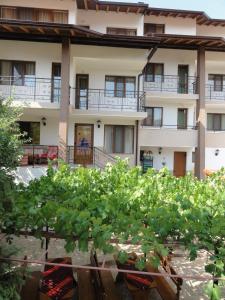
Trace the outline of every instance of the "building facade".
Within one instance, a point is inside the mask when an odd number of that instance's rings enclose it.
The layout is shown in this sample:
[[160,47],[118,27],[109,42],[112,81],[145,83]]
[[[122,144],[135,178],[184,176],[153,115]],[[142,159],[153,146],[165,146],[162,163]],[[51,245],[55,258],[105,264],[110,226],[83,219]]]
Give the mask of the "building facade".
[[202,12],[152,8],[142,2],[137,4],[88,0],[60,0],[34,1],[2,0],[0,6],[0,97],[12,97],[14,105],[23,105],[23,115],[20,121],[21,130],[27,132],[29,139],[24,147],[25,153],[22,164],[41,164],[47,159],[59,157],[72,163],[90,165],[98,162],[100,167],[115,157],[129,158],[130,165],[141,165],[147,154],[151,157],[152,166],[157,169],[167,166],[176,176],[183,176],[187,171],[194,172],[201,179],[204,175],[204,169],[217,170],[225,165],[225,88],[224,84],[225,72],[225,20],[212,19]]

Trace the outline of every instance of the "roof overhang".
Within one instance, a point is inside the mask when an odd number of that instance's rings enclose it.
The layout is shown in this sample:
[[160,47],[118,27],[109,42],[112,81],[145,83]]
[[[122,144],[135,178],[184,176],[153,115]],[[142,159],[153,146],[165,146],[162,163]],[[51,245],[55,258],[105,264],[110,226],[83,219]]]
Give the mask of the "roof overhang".
[[32,41],[56,43],[61,43],[65,37],[70,38],[72,44],[77,44],[101,46],[119,47],[128,48],[147,49],[155,47],[162,48],[177,49],[196,50],[203,46],[208,51],[220,51],[225,52],[225,39],[218,37],[184,35],[166,34],[152,34],[149,36],[128,36],[104,34],[75,25],[61,24],[51,24],[31,22],[24,22],[4,20],[0,20],[0,39]]

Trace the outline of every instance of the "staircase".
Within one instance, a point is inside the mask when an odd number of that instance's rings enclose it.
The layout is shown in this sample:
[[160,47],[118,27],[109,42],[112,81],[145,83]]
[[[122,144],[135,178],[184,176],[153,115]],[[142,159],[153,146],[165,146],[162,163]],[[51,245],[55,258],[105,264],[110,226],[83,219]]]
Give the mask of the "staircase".
[[93,150],[93,166],[100,169],[104,169],[107,163],[115,164],[116,163],[116,159],[112,156],[108,154],[103,150],[97,147],[94,147]]

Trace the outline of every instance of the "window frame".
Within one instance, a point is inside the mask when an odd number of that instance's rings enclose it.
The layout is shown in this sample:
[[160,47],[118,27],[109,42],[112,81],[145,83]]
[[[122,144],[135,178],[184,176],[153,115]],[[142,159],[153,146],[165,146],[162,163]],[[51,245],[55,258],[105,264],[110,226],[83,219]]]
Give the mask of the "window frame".
[[[106,30],[106,34],[114,35],[118,35],[133,36],[137,36],[137,28],[130,28],[114,27],[107,27]],[[121,31],[119,30],[124,31],[124,34],[118,33],[111,33],[109,32],[110,30]],[[133,34],[127,34],[129,31],[135,33]]]
[[[147,107],[147,106],[144,108],[146,113],[148,111],[145,109],[151,109],[152,111],[152,121],[151,125],[147,124],[146,125],[146,120],[148,117],[143,120],[142,122],[142,126],[149,127],[154,127],[159,128],[163,126],[163,107]],[[155,113],[154,110],[156,109],[160,109],[161,111],[161,122],[159,126],[155,125],[154,124],[155,119],[154,118]]]
[[[144,76],[145,80],[145,82],[155,82],[155,77],[157,76],[161,76],[162,78],[162,82],[164,82],[164,63],[147,63]],[[151,66],[152,64],[153,68],[152,80],[147,80],[147,76],[152,74],[147,74],[147,67],[150,66]],[[156,75],[156,67],[160,65],[162,68],[162,75]]]
[[[105,75],[105,96],[110,96],[108,95],[107,95],[107,91],[109,92],[113,92],[113,95],[110,97],[121,98],[134,98],[136,93],[136,77],[134,76],[125,76],[109,75]],[[133,97],[129,96],[130,97],[126,97],[127,90],[126,89],[126,80],[129,79],[133,79],[134,81],[134,91],[132,92],[130,92]],[[108,79],[107,81],[107,77],[109,77],[114,78],[113,83],[114,81],[114,90],[107,90],[106,86]],[[116,89],[119,79],[123,79],[123,89],[122,91],[123,95],[118,97],[117,92],[121,92],[121,90],[118,90]]]
[[[165,24],[157,23],[144,23],[144,36],[147,36],[151,34],[165,34]],[[148,29],[146,28],[151,26],[155,26],[155,31],[151,31],[153,32],[146,30]],[[157,32],[157,25],[158,27],[161,26],[162,30],[163,28],[162,32],[158,33]]]
[[[108,127],[113,127],[113,132],[112,149],[114,151],[107,153],[110,154],[126,154],[130,155],[134,154],[134,126],[132,125],[120,125],[106,124],[104,127],[104,147],[105,149],[105,144],[106,132],[105,128]],[[126,127],[132,128],[132,152],[128,153],[125,152],[125,133]],[[116,130],[115,129],[117,128],[122,128],[122,139],[123,143],[122,146],[123,152],[115,152],[116,146],[115,147],[116,141],[116,133],[115,135]]]
[[[33,64],[34,66],[34,75],[30,75],[30,76],[34,76],[35,79],[36,75],[36,63],[35,61],[31,61],[15,60],[10,60],[0,59],[0,82],[1,82],[1,78],[5,76],[2,76],[1,73],[2,75],[1,64],[3,62],[9,62],[11,64],[10,67],[10,73],[9,78],[10,76],[9,82],[10,84],[20,86],[26,86],[25,82],[26,70],[26,64]],[[15,65],[16,64],[22,64],[22,73],[23,73],[21,77],[22,83],[20,84],[15,84],[14,79],[15,76],[13,76],[13,69]]]
[[[29,123],[29,132],[27,132],[27,136],[25,136],[25,140],[30,138],[32,139],[30,142],[25,142],[24,145],[40,145],[41,131],[41,123],[37,121],[38,122],[34,121],[18,121],[20,130],[22,134],[23,133],[27,131],[24,130],[22,133],[21,129],[21,125],[19,124],[24,123]],[[38,143],[33,143],[33,138],[34,137],[30,137],[30,133],[32,132],[31,124],[39,124],[39,139]]]
[[[208,74],[208,80],[213,81],[213,91],[216,92],[223,92],[224,90],[224,83],[223,83],[225,75],[223,74]],[[220,77],[221,81],[221,85],[219,85],[219,89],[218,90],[218,85],[216,85],[216,81],[215,79],[216,77]]]
[[[225,116],[225,114],[223,113],[207,113],[207,130],[210,131],[225,131],[225,127],[223,130],[222,127],[222,116]],[[215,129],[215,119],[214,121],[215,116],[219,116],[220,126],[219,125],[220,129]],[[208,117],[210,114],[213,118],[212,123],[212,128],[209,129],[208,124]]]
[[[0,19],[4,19],[7,20],[6,18],[3,18],[3,15],[2,8],[7,8],[14,9],[16,10],[15,15],[16,13],[16,19],[11,19],[13,20],[15,20],[22,21],[23,19],[19,17],[20,12],[24,9],[28,9],[31,11],[32,15],[32,20],[28,20],[28,22],[41,22],[43,21],[39,21],[38,16],[39,12],[48,12],[50,16],[51,22],[48,22],[46,21],[42,23],[52,23],[56,24],[58,22],[54,22],[54,13],[59,13],[59,12],[65,15],[65,22],[59,24],[68,24],[69,22],[69,12],[68,10],[54,9],[39,8],[33,7],[17,6],[13,6],[1,5],[0,8]],[[25,19],[24,21],[26,21]]]

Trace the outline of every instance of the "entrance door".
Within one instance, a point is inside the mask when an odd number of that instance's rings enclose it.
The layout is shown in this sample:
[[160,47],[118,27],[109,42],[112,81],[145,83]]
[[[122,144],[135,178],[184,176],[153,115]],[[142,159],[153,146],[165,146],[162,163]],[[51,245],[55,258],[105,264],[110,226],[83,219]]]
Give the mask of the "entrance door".
[[189,70],[189,66],[187,65],[178,65],[178,93],[183,94],[188,94],[188,82]]
[[51,92],[52,90],[51,97],[51,102],[55,102],[59,103],[60,102],[61,94],[61,64],[59,63],[52,63],[52,85]]
[[84,165],[92,164],[93,162],[93,124],[75,124],[75,135],[74,156],[74,163]]
[[78,109],[88,109],[88,97],[89,79],[89,75],[85,74],[77,74],[76,77],[76,95],[75,108]]
[[185,176],[186,172],[186,152],[174,152],[174,176],[179,177]]

